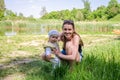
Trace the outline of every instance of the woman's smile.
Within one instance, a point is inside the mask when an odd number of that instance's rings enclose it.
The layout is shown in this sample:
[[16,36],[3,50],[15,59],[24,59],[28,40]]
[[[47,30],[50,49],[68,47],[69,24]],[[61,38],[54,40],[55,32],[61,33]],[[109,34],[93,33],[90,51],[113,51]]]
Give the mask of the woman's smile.
[[63,31],[64,35],[67,39],[71,39],[72,37],[72,35],[74,31],[72,25],[66,24],[65,24],[63,28]]

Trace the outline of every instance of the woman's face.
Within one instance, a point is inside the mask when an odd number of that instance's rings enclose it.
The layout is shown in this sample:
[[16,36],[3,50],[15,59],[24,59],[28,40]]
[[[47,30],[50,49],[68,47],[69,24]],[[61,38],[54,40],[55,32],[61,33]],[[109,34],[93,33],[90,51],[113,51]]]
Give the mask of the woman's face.
[[68,40],[71,39],[74,31],[73,26],[70,24],[64,24],[63,27],[63,33],[64,35]]

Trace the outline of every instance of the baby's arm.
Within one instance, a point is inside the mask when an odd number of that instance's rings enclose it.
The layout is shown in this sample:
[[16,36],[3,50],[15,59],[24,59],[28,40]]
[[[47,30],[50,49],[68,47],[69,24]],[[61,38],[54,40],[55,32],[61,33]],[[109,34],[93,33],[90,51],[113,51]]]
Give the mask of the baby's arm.
[[50,47],[47,47],[45,50],[45,55],[48,60],[52,58],[55,58],[55,55],[53,55]]
[[45,50],[45,55],[47,56],[51,54],[51,52],[52,52],[50,47],[46,47]]

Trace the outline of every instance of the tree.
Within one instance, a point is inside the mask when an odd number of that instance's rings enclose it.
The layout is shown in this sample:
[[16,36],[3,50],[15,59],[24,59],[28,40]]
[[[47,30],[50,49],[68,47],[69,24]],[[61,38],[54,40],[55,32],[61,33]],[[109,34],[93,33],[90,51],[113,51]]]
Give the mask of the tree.
[[34,15],[30,15],[30,16],[26,18],[30,21],[35,21],[36,19],[32,16]]
[[23,14],[24,13],[19,13],[19,17],[24,17]]
[[71,17],[70,19],[71,15],[71,14],[70,10],[66,9],[63,14],[64,14],[64,19],[69,19],[70,21]]
[[81,21],[85,19],[84,18],[83,13],[79,10],[78,12],[77,10],[76,16],[77,17],[75,17],[77,21]]
[[4,17],[5,5],[4,0],[0,0],[0,20]]
[[82,1],[84,4],[84,9],[88,10],[86,11],[91,11],[90,4],[89,0],[82,0]]
[[5,15],[6,20],[7,19],[11,19],[17,16],[15,13],[10,10],[7,10],[6,8]]
[[120,5],[119,5],[117,0],[111,0],[108,5],[107,9],[108,19],[112,18],[118,14],[120,13]]
[[84,14],[84,18],[87,19],[90,13],[91,13],[90,4],[89,0],[82,0],[82,1],[84,4],[84,9],[82,9],[82,13]]
[[75,15],[77,15],[78,9],[74,8],[73,8],[71,12],[71,20],[76,20],[76,17],[79,17]]
[[47,11],[45,6],[44,5],[41,9],[40,14],[40,16],[45,16],[43,15],[47,14]]
[[106,10],[107,12],[105,5],[104,7],[103,5],[99,7],[94,11],[91,13],[94,15],[94,19],[99,20],[106,20],[108,15],[106,14]]

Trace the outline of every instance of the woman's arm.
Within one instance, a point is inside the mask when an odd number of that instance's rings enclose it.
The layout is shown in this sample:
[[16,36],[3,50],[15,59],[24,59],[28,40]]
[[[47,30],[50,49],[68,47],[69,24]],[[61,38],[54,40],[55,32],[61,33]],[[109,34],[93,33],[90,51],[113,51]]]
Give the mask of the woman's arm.
[[73,42],[74,52],[77,52],[78,53],[79,44],[80,38],[78,35],[75,35],[73,38]]
[[78,54],[79,40],[80,39],[79,36],[75,35],[73,39],[71,40],[71,44],[67,43],[66,45],[66,49],[67,55],[65,55],[59,52],[55,52],[59,54],[56,55],[59,55],[57,56],[63,59],[70,60],[75,60],[76,58],[77,53]]
[[75,60],[76,56],[76,52],[75,54],[72,47],[69,48],[69,50],[68,48],[66,52],[69,53],[71,53],[66,55],[65,55],[59,52],[58,54],[57,52],[58,57],[59,57],[66,60]]

